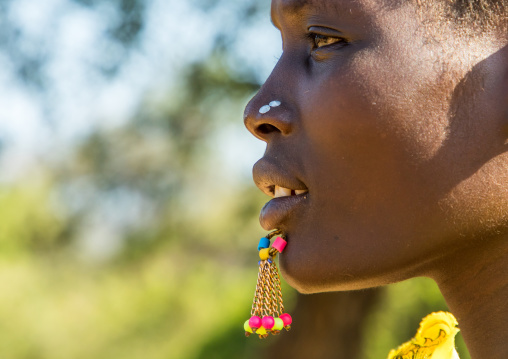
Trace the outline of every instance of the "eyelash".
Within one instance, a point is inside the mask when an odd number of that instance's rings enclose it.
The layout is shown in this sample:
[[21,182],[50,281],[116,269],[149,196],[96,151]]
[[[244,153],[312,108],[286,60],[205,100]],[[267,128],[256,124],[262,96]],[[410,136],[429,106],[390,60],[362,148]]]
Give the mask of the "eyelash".
[[[308,33],[307,36],[312,45],[312,51],[317,50],[321,48],[339,44],[343,46],[348,44],[347,40],[343,38],[333,36],[329,36],[315,33]],[[317,43],[318,40],[331,40],[329,39],[333,39],[338,40],[321,46],[320,47]]]

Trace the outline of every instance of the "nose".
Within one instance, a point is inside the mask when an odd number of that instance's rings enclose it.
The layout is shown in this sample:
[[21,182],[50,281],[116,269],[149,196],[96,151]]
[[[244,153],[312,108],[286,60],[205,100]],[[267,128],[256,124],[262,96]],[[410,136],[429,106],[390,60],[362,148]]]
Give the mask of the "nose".
[[263,89],[247,104],[244,113],[244,123],[248,130],[256,137],[267,142],[274,136],[279,135],[289,135],[292,130],[292,124],[290,116],[290,112],[287,104],[279,97],[275,95],[269,96],[263,94]]
[[[285,95],[284,89],[288,87],[288,76],[284,76],[284,67],[283,55],[264,84],[259,91],[250,101],[247,105],[244,112],[244,123],[248,130],[256,137],[268,143],[274,136],[285,135],[289,135],[294,129],[293,108]],[[284,77],[287,80],[283,81]]]
[[287,95],[287,89],[292,87],[290,83],[295,75],[288,76],[288,65],[286,60],[287,56],[283,53],[269,77],[259,91],[250,101],[247,105],[244,112],[244,123],[247,129],[256,137],[268,143],[272,139],[278,136],[286,136],[290,134],[294,131],[296,106],[292,105],[291,101]]

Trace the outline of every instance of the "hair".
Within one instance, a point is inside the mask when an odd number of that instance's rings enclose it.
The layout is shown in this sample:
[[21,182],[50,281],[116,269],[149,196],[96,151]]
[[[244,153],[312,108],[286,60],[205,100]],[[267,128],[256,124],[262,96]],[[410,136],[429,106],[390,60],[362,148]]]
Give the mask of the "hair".
[[508,7],[508,0],[445,0],[445,8],[447,11],[447,15],[452,17],[452,19],[462,24],[476,27],[484,29],[493,29],[498,28],[505,29],[508,21],[508,15],[507,11]]
[[[419,9],[419,15],[429,32],[434,37],[437,31],[443,31],[447,32],[451,30],[456,34],[468,38],[477,38],[482,35],[489,34],[508,42],[508,0],[409,0],[415,3]],[[400,0],[400,5],[408,0]],[[450,26],[441,26],[447,24]]]

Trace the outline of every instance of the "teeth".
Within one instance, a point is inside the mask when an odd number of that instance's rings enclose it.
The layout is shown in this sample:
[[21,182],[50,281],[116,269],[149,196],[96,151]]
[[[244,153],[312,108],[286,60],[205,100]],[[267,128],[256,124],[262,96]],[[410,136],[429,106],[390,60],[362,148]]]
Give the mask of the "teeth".
[[[292,190],[290,189],[278,186],[275,186],[274,191],[274,196],[275,198],[282,197],[291,196],[292,194]],[[294,190],[294,193],[297,195],[301,194],[306,193],[309,191],[307,190]]]
[[288,189],[283,187],[275,186],[274,193],[274,197],[276,198],[280,197],[291,196],[291,189]]

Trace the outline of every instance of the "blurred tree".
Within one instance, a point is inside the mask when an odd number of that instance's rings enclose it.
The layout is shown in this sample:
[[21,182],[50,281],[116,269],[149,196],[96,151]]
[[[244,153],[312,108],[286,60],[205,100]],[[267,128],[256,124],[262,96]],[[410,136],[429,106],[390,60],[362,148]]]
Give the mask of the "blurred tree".
[[288,335],[281,336],[280,340],[269,347],[263,357],[268,358],[310,358],[323,359],[332,358],[343,359],[362,358],[363,348],[365,344],[366,323],[373,310],[378,303],[382,288],[363,291],[326,293],[310,295],[298,295],[297,304],[294,310],[294,327]]

